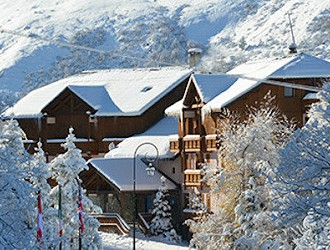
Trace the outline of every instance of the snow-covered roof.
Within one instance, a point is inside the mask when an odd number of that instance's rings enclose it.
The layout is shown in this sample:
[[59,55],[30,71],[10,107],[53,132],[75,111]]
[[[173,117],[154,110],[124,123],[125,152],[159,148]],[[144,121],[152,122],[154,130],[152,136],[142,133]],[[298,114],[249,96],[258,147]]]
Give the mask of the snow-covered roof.
[[[155,145],[159,153],[159,159],[170,159],[174,157],[174,154],[170,152],[169,145],[169,140],[171,136],[178,133],[178,126],[177,119],[170,117],[165,117],[162,119],[153,126],[143,133],[132,137],[127,138],[120,143],[113,149],[108,152],[105,156],[105,158],[126,158],[133,157],[136,149],[143,143],[149,142]],[[143,145],[135,154],[142,155],[149,154],[155,155],[156,149],[151,145]]]
[[238,79],[232,86],[225,91],[221,93],[205,105],[202,109],[203,112],[209,112],[210,110],[214,111],[218,111],[234,101],[256,87],[261,84],[261,82],[250,80],[242,79]]
[[315,57],[301,53],[300,54],[292,55],[282,58],[276,58],[249,62],[241,65],[228,72],[229,75],[241,75],[247,77],[256,78],[256,80],[249,80],[240,78],[229,88],[211,100],[208,104],[203,107],[203,112],[217,111],[229,104],[256,87],[262,83],[262,79],[274,79],[307,78],[323,78],[330,77],[330,62]]
[[202,49],[198,48],[190,48],[189,50],[188,48],[188,53],[202,53]]
[[[160,177],[162,176],[156,169],[154,176],[148,176],[145,170],[146,166],[141,160],[138,156],[136,159],[132,158],[111,158],[91,159],[87,162],[90,164],[99,172],[112,183],[121,191],[133,191],[133,165],[135,159],[136,169],[136,191],[144,191],[157,190],[161,186],[161,182]],[[166,188],[171,190],[176,189],[176,185],[167,178],[165,184]]]
[[261,79],[266,78],[288,78],[309,78],[318,77],[316,78],[330,77],[330,62],[313,56],[302,53],[297,54],[292,54],[285,57],[277,58],[272,58],[260,60],[252,61],[242,64],[227,72],[227,74],[238,75],[243,75],[243,76]]
[[[203,107],[202,111],[207,113],[211,111],[218,111],[261,84],[263,79],[279,79],[302,78],[325,78],[330,77],[330,62],[302,53],[280,58],[274,58],[248,62],[238,66],[227,73],[228,76],[207,74],[201,75],[192,75],[191,78],[200,92],[203,99],[207,104]],[[165,113],[170,116],[178,116],[183,106],[183,100],[181,100],[166,109]],[[239,78],[239,76],[243,76],[250,79]]]
[[165,67],[161,68],[119,69],[106,70],[88,71],[66,78],[32,91],[4,113],[5,116],[24,117],[33,117],[41,115],[41,111],[63,91],[68,88],[82,99],[93,108],[97,111],[95,115],[100,116],[108,116],[139,115],[145,111],[158,101],[165,95],[172,90],[191,74],[191,70],[181,67]]
[[271,74],[271,78],[309,78],[330,77],[330,62],[307,54],[302,53],[293,59],[288,63]]
[[199,74],[196,74],[192,75],[192,81],[195,83],[200,96],[201,96],[203,102],[207,103],[221,93],[225,91],[229,88],[236,82],[237,78],[225,76],[225,75],[200,74]]
[[183,106],[183,101],[186,97],[189,89],[189,85],[195,84],[197,90],[203,102],[207,103],[214,98],[231,87],[237,80],[237,78],[229,76],[224,75],[208,74],[192,74],[190,80],[183,98],[166,109],[165,113],[169,116],[178,116]]
[[[107,158],[133,157],[135,150],[143,143],[149,142],[153,144],[157,147],[159,154],[159,158],[165,159],[166,158],[172,158],[175,156],[169,152],[169,136],[133,136],[135,137],[130,137],[126,139],[117,145],[117,147],[108,152],[105,156]],[[156,155],[156,150],[153,146],[145,145],[138,150],[137,154],[142,155],[148,155],[153,154],[151,155]]]
[[317,93],[307,93],[303,98],[303,100],[315,100],[319,99],[317,95],[319,94]]
[[176,118],[170,117],[163,117],[163,118],[151,127],[144,132],[138,135],[143,136],[167,136],[175,134],[178,134],[178,122]]
[[182,99],[178,101],[167,108],[166,107],[165,114],[168,116],[179,116],[181,111],[183,107],[183,99]]

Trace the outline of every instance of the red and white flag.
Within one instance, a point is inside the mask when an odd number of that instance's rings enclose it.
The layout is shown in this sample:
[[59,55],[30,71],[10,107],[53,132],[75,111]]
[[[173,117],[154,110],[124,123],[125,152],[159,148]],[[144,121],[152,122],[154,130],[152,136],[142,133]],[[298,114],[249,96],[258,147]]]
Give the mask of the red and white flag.
[[58,195],[59,193],[58,206],[58,223],[59,223],[58,227],[59,237],[62,237],[63,233],[62,220],[62,204],[61,185],[59,185],[59,191]]
[[42,207],[41,196],[39,193],[38,198],[38,214],[37,231],[37,241],[40,242],[42,241],[43,233],[43,226],[42,211]]
[[82,234],[84,231],[84,227],[83,216],[82,212],[83,214],[82,198],[81,191],[81,187],[79,187],[78,202],[78,207],[79,223],[79,229]]

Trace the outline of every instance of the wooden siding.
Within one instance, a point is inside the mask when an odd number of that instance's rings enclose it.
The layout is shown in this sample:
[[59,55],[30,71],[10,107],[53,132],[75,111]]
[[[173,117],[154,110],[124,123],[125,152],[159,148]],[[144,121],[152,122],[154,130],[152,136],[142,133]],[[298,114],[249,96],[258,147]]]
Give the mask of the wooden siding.
[[[261,102],[266,94],[270,91],[271,96],[275,96],[274,104],[278,106],[280,111],[283,115],[287,116],[289,120],[294,120],[299,128],[304,125],[303,116],[306,112],[312,101],[304,101],[303,98],[308,92],[308,91],[298,89],[294,89],[294,95],[291,97],[284,97],[284,87],[280,86],[270,85],[266,84],[262,84],[257,87],[233,102],[226,107],[232,112],[238,112],[242,117],[243,120],[249,112],[247,107],[256,106],[256,102]],[[207,134],[211,134],[216,132],[215,129],[217,127],[216,122],[221,112],[213,112],[211,117],[206,117],[203,124]],[[322,79],[284,79],[285,81],[302,85],[316,86],[320,86]]]
[[[68,134],[68,128],[73,127],[77,138],[91,139],[89,142],[79,144],[83,152],[90,152],[92,155],[107,152],[110,141],[106,142],[102,140],[105,138],[115,138],[118,144],[118,138],[126,138],[138,133],[144,132],[162,118],[166,108],[182,98],[189,78],[183,81],[175,88],[153,105],[141,115],[137,116],[121,116],[93,117],[96,111],[68,88],[63,91],[51,102],[42,110],[43,117],[37,118],[19,118],[17,119],[21,127],[26,134],[28,139],[35,142],[41,140],[49,155],[55,155],[64,151],[60,147],[60,143],[54,143],[47,145],[46,139],[64,139]],[[30,151],[34,151],[31,143],[26,143],[27,147],[30,147]],[[51,123],[47,123],[47,119],[54,119]],[[126,97],[130,99],[135,97]]]
[[[203,104],[196,105],[194,101],[194,95],[197,95],[196,90],[190,87],[191,93],[187,93],[185,103],[192,104],[183,110],[183,115],[179,117],[179,134],[178,138],[172,139],[170,144],[172,152],[180,152],[182,161],[182,172],[184,176],[183,185],[183,193],[196,192],[196,190],[203,195],[207,192],[208,187],[201,182],[202,178],[200,169],[203,162],[210,161],[211,154],[213,154],[213,158],[217,159],[217,152],[218,148],[217,141],[217,133],[221,133],[221,127],[219,127],[219,121],[221,112],[213,112],[212,114],[201,119],[201,115],[198,110]],[[233,102],[226,107],[232,112],[240,113],[242,121],[248,115],[249,107],[257,107],[263,101],[266,94],[270,91],[270,95],[275,97],[274,104],[278,106],[281,113],[296,121],[298,127],[303,126],[303,115],[307,112],[309,105],[314,101],[308,100],[302,100],[309,91],[294,89],[292,98],[284,96],[284,87],[266,84],[262,84],[250,91]],[[321,83],[321,79],[285,79],[286,82],[290,82],[302,85],[306,85],[317,86]],[[211,203],[209,197],[204,196],[208,208],[211,208]],[[190,115],[185,116],[184,111],[191,111]],[[190,134],[196,134],[193,136]]]

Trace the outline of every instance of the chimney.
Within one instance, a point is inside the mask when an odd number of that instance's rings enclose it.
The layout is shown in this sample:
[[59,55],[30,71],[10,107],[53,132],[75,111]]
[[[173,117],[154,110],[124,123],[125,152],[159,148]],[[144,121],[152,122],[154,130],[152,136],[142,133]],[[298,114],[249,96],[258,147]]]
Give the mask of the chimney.
[[295,42],[294,31],[293,33],[293,28],[290,15],[291,14],[287,13],[288,15],[289,22],[291,33],[292,40],[292,44],[289,47],[289,54],[296,54],[297,52],[297,46]]
[[192,68],[193,68],[200,62],[202,50],[198,48],[190,48],[188,51],[188,57],[189,67]]
[[296,54],[297,52],[297,47],[295,43],[292,43],[289,47],[289,54]]

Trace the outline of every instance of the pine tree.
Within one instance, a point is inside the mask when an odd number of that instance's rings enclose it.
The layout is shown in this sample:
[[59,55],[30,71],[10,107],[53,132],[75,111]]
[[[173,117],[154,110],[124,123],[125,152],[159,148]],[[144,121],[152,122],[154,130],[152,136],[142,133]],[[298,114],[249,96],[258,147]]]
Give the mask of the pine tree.
[[161,177],[162,184],[159,188],[159,189],[153,202],[154,206],[154,208],[152,212],[153,216],[150,227],[151,233],[154,235],[162,235],[166,238],[171,241],[180,241],[180,237],[177,234],[174,228],[173,229],[171,214],[171,207],[167,199],[168,195],[168,192],[165,186],[165,177]]
[[[58,244],[57,221],[57,210],[50,205],[50,199],[49,195],[51,188],[47,181],[51,177],[51,173],[46,162],[44,151],[42,149],[42,142],[37,142],[37,148],[35,148],[36,153],[34,154],[33,159],[30,166],[34,169],[34,173],[31,177],[31,181],[35,188],[38,195],[40,195],[42,206],[43,230],[43,236],[41,242],[40,248],[52,248]],[[35,214],[38,215],[38,204],[36,198],[35,203]]]
[[[67,136],[66,141],[62,146],[66,151],[65,153],[59,155],[51,161],[50,168],[56,180],[61,187],[62,207],[63,241],[62,246],[65,248],[77,249],[79,242],[79,220],[77,210],[78,212],[78,196],[81,180],[79,177],[79,173],[87,168],[86,162],[81,154],[81,150],[76,148],[74,141],[75,141],[75,136],[73,133],[73,128],[70,128],[68,138]],[[82,245],[83,249],[102,249],[102,243],[98,231],[99,224],[96,219],[92,218],[87,214],[95,212],[99,212],[90,200],[86,196],[82,195],[83,210],[83,219],[85,226],[85,230],[82,234]],[[53,205],[54,207],[58,208],[58,200],[59,190],[58,186],[53,189],[51,193]]]
[[[218,208],[214,210],[214,214],[207,215],[191,224],[193,235],[193,242],[197,247],[202,249],[211,245],[215,249],[227,249],[235,246],[240,249],[248,249],[252,247],[261,247],[263,243],[271,244],[282,239],[275,231],[275,226],[268,213],[272,208],[271,196],[272,191],[268,181],[269,176],[272,176],[279,162],[279,150],[283,147],[285,140],[292,132],[292,127],[273,104],[271,96],[265,95],[265,101],[255,108],[251,108],[248,118],[243,122],[235,116],[232,121],[230,114],[222,119],[221,144],[219,151],[219,158],[220,166],[205,165],[204,171],[204,180],[210,187],[212,196],[218,198]],[[253,245],[257,240],[259,245]],[[261,229],[261,225],[266,225]]]
[[289,143],[281,153],[281,166],[276,173],[278,177],[278,183],[277,187],[279,195],[283,197],[280,204],[280,218],[283,219],[283,224],[291,223],[292,225],[300,223],[304,218],[310,209],[314,209],[314,213],[326,216],[329,216],[330,212],[329,201],[330,203],[330,188],[329,184],[330,180],[330,142],[329,138],[330,130],[330,83],[325,83],[323,89],[318,94],[319,102],[313,104],[310,110],[308,123],[294,134]]
[[298,238],[295,242],[297,246],[296,250],[303,250],[312,249],[310,250],[327,249],[330,245],[330,217],[322,215],[316,213],[312,207],[308,213],[303,222],[303,233],[302,237]]
[[36,214],[34,214],[33,204],[35,197],[35,191],[31,183],[27,180],[31,177],[32,171],[29,164],[30,160],[23,144],[24,133],[20,128],[17,121],[13,120],[3,122],[0,137],[0,246],[6,249],[14,249],[33,248],[36,241],[36,231],[35,222]]

